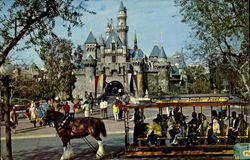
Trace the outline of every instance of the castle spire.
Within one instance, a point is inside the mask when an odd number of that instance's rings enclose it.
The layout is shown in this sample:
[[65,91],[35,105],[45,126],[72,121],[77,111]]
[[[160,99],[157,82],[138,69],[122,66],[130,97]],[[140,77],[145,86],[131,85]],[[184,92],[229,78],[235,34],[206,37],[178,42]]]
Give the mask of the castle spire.
[[122,1],[121,1],[119,9],[119,11],[126,11],[126,8],[124,6]]
[[134,31],[134,50],[138,50],[137,42],[137,38],[136,31]]

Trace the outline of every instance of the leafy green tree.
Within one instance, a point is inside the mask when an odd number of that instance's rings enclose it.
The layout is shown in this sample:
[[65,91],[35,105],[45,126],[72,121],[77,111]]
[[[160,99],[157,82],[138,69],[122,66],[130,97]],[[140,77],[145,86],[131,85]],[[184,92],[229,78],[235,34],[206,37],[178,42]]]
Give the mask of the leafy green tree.
[[190,66],[184,69],[184,71],[187,77],[187,85],[188,93],[191,94],[196,94],[209,93],[211,92],[210,87],[209,74],[203,66],[199,65],[197,66]]
[[74,87],[75,77],[73,73],[74,66],[72,62],[72,43],[69,41],[65,39],[52,39],[43,44],[38,53],[40,56],[40,58],[44,61],[46,70],[41,74],[45,74],[42,81],[41,82],[40,88],[45,94],[43,93],[46,99],[53,98],[64,93],[65,93],[69,96],[64,98],[72,98],[72,90]]
[[44,40],[49,40],[54,34],[55,36],[54,30],[55,26],[59,21],[65,28],[66,26],[69,36],[71,33],[71,28],[77,26],[79,27],[83,25],[83,22],[81,18],[84,12],[95,14],[95,12],[87,10],[84,6],[85,5],[84,1],[64,0],[15,0],[11,1],[7,0],[0,0],[0,39],[0,48],[1,52],[0,57],[0,66],[3,64],[8,54],[19,44],[21,40],[25,43],[25,47],[19,47],[22,49],[43,44]]
[[223,68],[229,68],[228,72],[232,69],[236,75],[235,75],[242,83],[242,88],[245,88],[241,91],[241,95],[249,92],[249,62],[248,58],[249,48],[249,6],[248,1],[244,0],[192,0],[176,0],[176,4],[180,7],[180,12],[183,16],[183,22],[189,24],[194,32],[192,36],[194,43],[189,46],[193,54],[193,57],[197,57],[208,62],[209,63],[213,62],[217,68],[221,68],[221,65],[227,64],[231,67],[222,67]]

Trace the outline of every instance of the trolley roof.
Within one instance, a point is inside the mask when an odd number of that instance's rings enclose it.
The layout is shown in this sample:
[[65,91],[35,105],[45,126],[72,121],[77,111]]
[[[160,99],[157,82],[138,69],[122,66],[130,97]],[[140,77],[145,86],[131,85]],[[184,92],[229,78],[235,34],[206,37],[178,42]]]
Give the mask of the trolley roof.
[[137,104],[130,104],[124,107],[129,108],[158,108],[172,106],[188,107],[193,106],[220,106],[229,106],[234,105],[245,106],[249,106],[249,101],[243,101],[236,97],[226,94],[194,94],[190,95],[170,95],[162,97],[156,97],[156,96],[148,98],[143,98],[137,100],[141,103]]

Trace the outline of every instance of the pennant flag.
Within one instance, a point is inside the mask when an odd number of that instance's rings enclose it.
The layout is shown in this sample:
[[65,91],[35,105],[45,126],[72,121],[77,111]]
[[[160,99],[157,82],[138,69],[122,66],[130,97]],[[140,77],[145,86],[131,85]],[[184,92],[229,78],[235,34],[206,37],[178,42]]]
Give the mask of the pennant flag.
[[99,79],[100,89],[103,89],[104,84],[103,81],[103,74],[99,76]]
[[137,91],[138,91],[137,79],[137,75],[134,75],[133,77],[134,81]]
[[137,77],[137,81],[138,85],[137,83],[138,87],[138,90],[140,90],[142,77],[142,74],[138,74]]
[[95,76],[95,93],[97,90],[98,82],[99,76]]
[[128,87],[129,85],[130,87],[131,79],[132,74],[130,73],[128,73]]

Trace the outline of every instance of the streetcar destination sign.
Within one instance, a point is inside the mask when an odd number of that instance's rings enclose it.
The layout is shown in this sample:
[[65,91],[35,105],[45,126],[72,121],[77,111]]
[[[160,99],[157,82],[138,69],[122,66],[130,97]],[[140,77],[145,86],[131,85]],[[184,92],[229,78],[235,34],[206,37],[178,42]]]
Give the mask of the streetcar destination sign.
[[188,103],[199,102],[197,103],[202,102],[225,102],[229,100],[225,98],[212,98],[210,99],[183,99],[167,100],[157,100],[156,103]]

